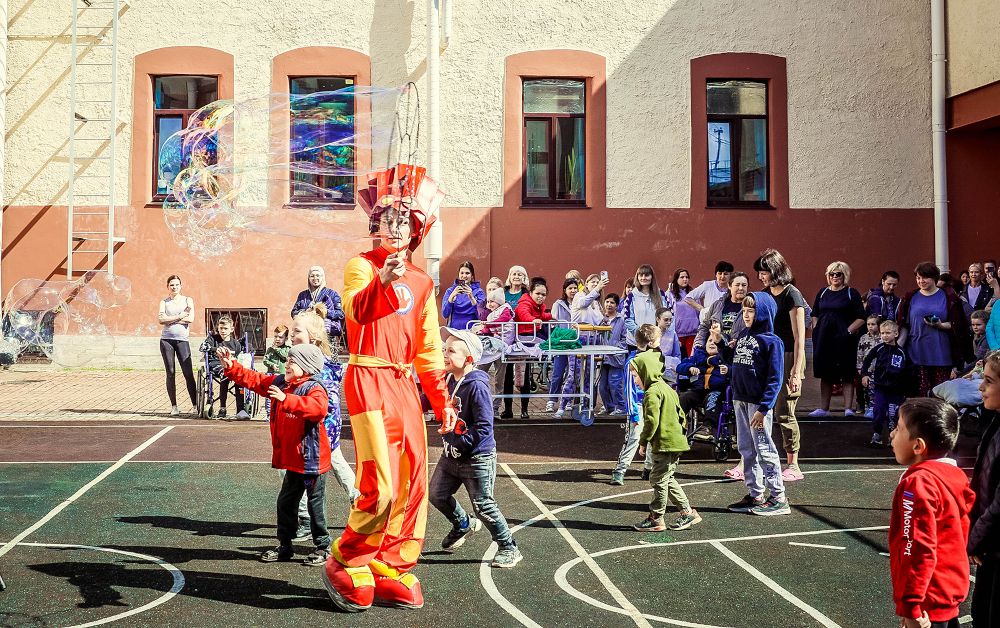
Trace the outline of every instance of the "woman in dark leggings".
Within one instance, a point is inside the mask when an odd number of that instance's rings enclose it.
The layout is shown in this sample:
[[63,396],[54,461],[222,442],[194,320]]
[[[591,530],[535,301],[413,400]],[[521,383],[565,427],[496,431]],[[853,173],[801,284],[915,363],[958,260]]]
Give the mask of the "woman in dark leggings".
[[175,356],[180,363],[192,405],[197,413],[197,390],[192,368],[192,361],[189,343],[189,326],[194,320],[194,306],[192,298],[181,295],[181,279],[174,274],[167,279],[168,297],[159,303],[158,321],[163,327],[160,343],[160,349],[166,372],[166,385],[169,398],[172,406],[171,416],[180,415],[176,398],[175,373]]

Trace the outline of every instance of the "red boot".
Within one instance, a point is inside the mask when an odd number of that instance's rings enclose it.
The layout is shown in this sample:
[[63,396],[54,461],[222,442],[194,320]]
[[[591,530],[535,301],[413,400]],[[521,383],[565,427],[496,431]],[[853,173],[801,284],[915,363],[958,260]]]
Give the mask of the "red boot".
[[368,609],[372,604],[375,591],[375,584],[371,570],[368,566],[352,567],[345,565],[336,542],[331,548],[331,554],[325,565],[323,572],[323,581],[332,601],[337,607],[346,612],[360,612]]
[[420,609],[423,605],[423,598],[419,581],[412,573],[401,572],[377,560],[373,560],[369,565],[374,578],[374,603],[379,606],[397,608]]

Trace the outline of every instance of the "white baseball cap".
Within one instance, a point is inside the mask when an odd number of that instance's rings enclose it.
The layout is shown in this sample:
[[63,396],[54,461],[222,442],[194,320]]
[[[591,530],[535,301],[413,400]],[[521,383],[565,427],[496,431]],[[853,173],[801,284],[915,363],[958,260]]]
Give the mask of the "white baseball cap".
[[441,327],[441,332],[442,340],[445,341],[450,337],[454,337],[462,341],[467,345],[470,354],[473,359],[473,364],[478,364],[483,355],[483,346],[479,336],[468,330],[462,330],[446,327]]

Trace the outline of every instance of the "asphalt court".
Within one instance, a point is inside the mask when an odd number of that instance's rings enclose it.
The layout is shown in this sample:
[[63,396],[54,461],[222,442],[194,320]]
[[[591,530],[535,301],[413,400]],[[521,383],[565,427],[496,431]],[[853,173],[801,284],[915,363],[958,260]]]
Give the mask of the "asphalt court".
[[[731,514],[724,507],[746,493],[742,483],[722,479],[723,464],[712,461],[708,447],[698,446],[683,459],[677,477],[705,521],[683,532],[639,533],[629,527],[644,518],[651,490],[634,463],[623,488],[606,484],[625,433],[617,424],[516,424],[498,426],[499,462],[496,497],[526,558],[513,570],[489,569],[493,548],[485,529],[452,555],[438,549],[450,525],[431,507],[423,555],[416,570],[427,602],[422,610],[406,611],[374,608],[360,616],[337,613],[323,590],[319,570],[296,563],[261,564],[256,555],[274,544],[277,472],[269,467],[270,447],[266,425],[163,421],[155,424],[0,425],[0,572],[10,588],[0,594],[0,626],[208,626],[283,626],[321,621],[336,626],[657,626],[898,626],[891,599],[886,537],[891,496],[901,472],[888,449],[868,449],[865,424],[836,421],[803,424],[803,468],[807,479],[787,485],[794,514],[778,518]],[[328,523],[335,536],[347,518],[347,499],[340,487],[330,481],[327,492]],[[431,463],[440,455],[435,434],[429,429]],[[968,456],[973,443],[962,440],[958,454]],[[354,458],[348,429],[343,453]],[[299,543],[296,551],[303,558],[311,545]]]

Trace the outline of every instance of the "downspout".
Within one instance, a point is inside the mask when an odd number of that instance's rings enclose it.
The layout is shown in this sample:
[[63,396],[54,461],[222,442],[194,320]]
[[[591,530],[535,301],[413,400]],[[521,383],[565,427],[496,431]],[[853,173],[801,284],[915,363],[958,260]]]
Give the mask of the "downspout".
[[947,272],[949,268],[948,216],[946,150],[946,83],[945,0],[931,0],[932,90],[932,147],[934,194],[934,216],[935,262],[942,272]]
[[[2,30],[2,47],[0,47],[0,131],[4,132],[0,140],[0,208],[3,207],[4,176],[5,166],[5,143],[6,127],[5,123],[7,88],[6,82],[7,68],[7,41],[8,35],[7,0],[0,0],[0,30]],[[3,212],[0,210],[0,257],[2,257]],[[0,305],[5,295],[0,292]],[[0,265],[0,281],[2,281],[2,265]]]
[[[427,0],[427,31],[428,37],[427,50],[428,102],[428,160],[427,173],[431,178],[440,183],[439,78],[440,34],[438,0]],[[443,220],[439,209],[438,219],[432,226],[425,240],[424,252],[427,263],[427,272],[434,282],[436,294],[440,291],[440,261],[442,257],[443,241]]]
[[442,39],[440,43],[440,50],[445,50],[449,46],[452,30],[452,0],[443,0],[441,18]]

